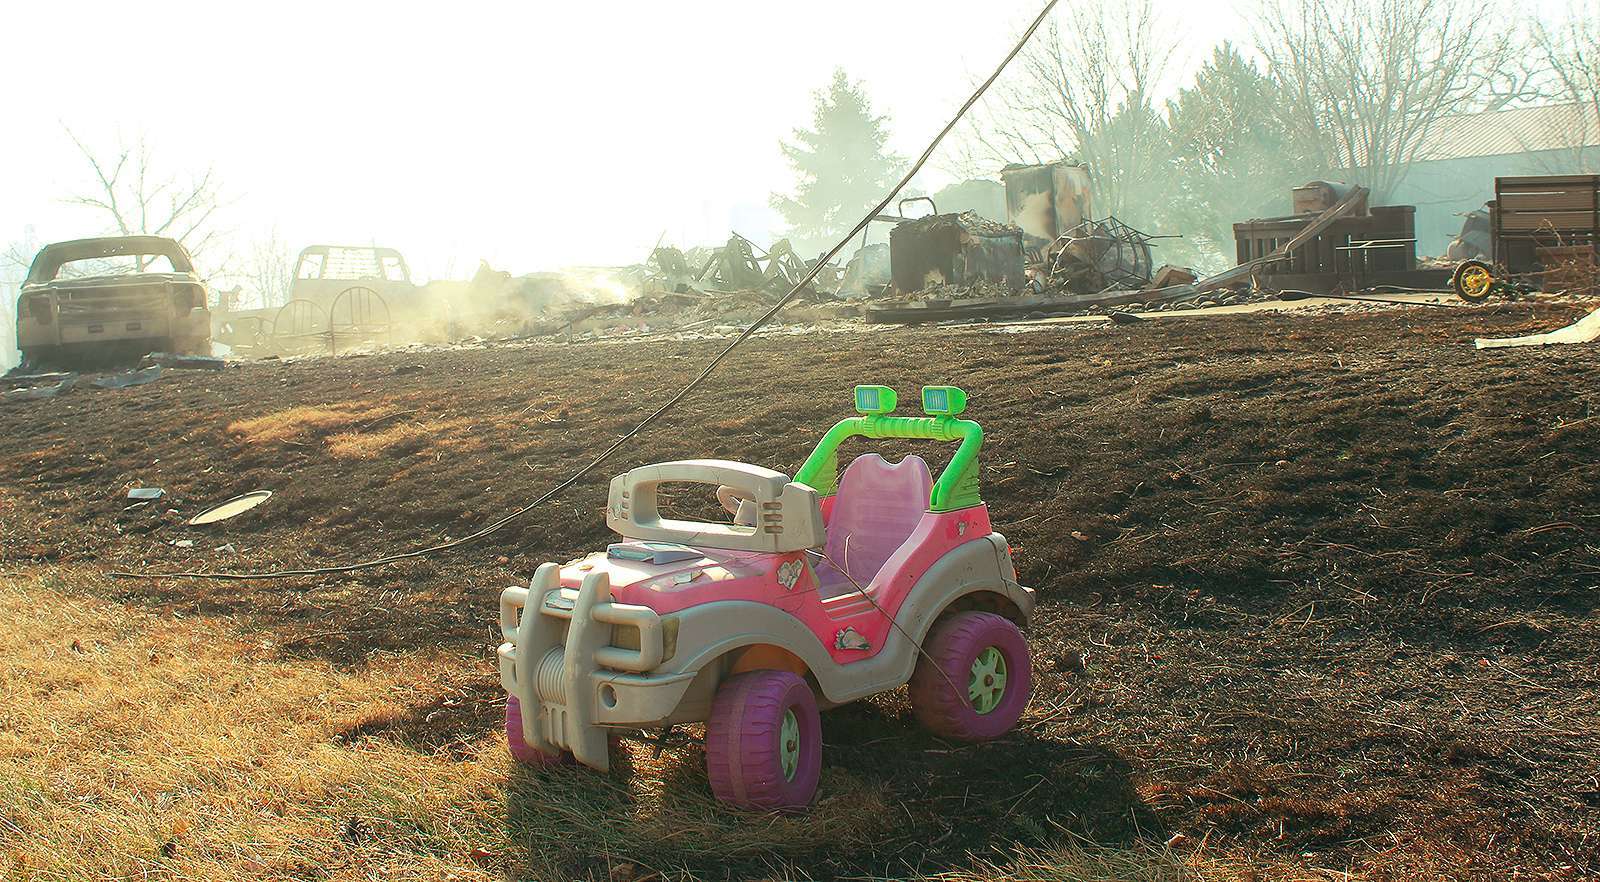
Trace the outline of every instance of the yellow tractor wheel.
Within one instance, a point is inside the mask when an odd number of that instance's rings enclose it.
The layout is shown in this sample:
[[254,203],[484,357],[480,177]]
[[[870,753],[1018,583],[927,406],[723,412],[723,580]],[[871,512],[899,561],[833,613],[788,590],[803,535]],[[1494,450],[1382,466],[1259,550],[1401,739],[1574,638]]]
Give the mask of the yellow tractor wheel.
[[1481,303],[1488,299],[1496,287],[1496,282],[1491,267],[1482,261],[1470,260],[1460,263],[1452,275],[1452,287],[1458,298],[1471,303]]

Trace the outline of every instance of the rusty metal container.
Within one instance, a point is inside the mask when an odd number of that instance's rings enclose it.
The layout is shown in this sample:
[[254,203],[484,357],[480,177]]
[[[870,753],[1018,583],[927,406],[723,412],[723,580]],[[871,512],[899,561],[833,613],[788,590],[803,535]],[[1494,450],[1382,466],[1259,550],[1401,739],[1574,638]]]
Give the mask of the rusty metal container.
[[1023,234],[1018,228],[990,221],[971,211],[957,214],[933,215],[899,223],[890,232],[890,261],[894,288],[899,292],[908,293],[939,285],[970,285],[981,282],[993,283],[1018,291],[1025,285]]
[[[1353,190],[1355,186],[1341,182],[1313,181],[1292,189],[1292,212],[1296,215],[1308,214],[1313,215],[1318,214],[1331,208],[1345,198]],[[1364,195],[1352,213],[1358,215],[1368,214],[1368,204]]]
[[1001,171],[1006,193],[1007,221],[1022,230],[1030,239],[1030,247],[1038,247],[1037,239],[1047,243],[1092,218],[1092,202],[1089,169],[1082,164],[1061,161],[1042,165],[1011,165]]

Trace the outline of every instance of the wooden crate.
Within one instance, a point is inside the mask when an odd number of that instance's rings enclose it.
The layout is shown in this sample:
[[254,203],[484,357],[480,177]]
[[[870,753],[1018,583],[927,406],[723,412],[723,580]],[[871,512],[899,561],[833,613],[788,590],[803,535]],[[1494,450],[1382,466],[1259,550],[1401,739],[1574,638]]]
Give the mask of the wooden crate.
[[[1341,218],[1285,258],[1264,269],[1259,275],[1335,276],[1350,277],[1368,273],[1404,272],[1416,269],[1415,226],[1415,206],[1374,206],[1368,215]],[[1304,229],[1314,215],[1297,215],[1235,224],[1237,263],[1243,264],[1269,255]],[[1392,241],[1396,246],[1361,251],[1351,249],[1352,242]]]
[[1592,247],[1600,243],[1600,175],[1552,175],[1496,178],[1496,196],[1490,211],[1494,261],[1513,274],[1540,272],[1550,267],[1546,259],[1555,256],[1551,249]]

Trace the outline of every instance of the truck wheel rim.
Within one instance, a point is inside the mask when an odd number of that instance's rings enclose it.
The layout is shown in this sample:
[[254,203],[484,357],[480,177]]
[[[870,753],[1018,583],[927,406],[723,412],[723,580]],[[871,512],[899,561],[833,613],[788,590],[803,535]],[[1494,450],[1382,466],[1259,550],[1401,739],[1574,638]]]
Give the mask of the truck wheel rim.
[[1475,266],[1466,268],[1461,275],[1461,279],[1463,291],[1470,296],[1478,296],[1486,293],[1492,281],[1492,276],[1484,269]]
[[992,712],[1004,696],[1006,681],[1006,663],[1003,655],[996,647],[990,646],[978,654],[971,667],[969,682],[969,698],[975,711],[981,715]]
[[792,781],[798,768],[800,753],[800,733],[797,719],[792,709],[786,712],[780,726],[779,739],[779,753],[781,766],[785,779]]

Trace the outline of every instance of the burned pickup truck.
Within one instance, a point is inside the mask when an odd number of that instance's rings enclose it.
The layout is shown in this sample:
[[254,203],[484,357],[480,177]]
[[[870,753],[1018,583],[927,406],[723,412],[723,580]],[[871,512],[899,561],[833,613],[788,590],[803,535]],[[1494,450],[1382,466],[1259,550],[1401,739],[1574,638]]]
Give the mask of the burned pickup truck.
[[207,286],[196,273],[191,257],[177,241],[156,236],[130,236],[75,240],[48,245],[35,256],[17,302],[17,345],[25,365],[74,364],[134,357],[156,350],[185,354],[209,354],[211,333]]

